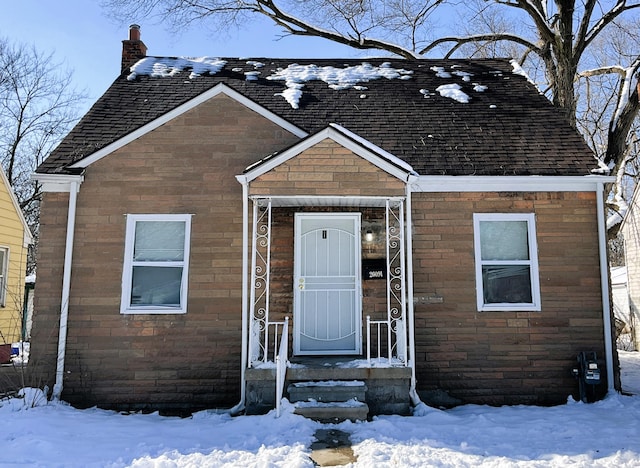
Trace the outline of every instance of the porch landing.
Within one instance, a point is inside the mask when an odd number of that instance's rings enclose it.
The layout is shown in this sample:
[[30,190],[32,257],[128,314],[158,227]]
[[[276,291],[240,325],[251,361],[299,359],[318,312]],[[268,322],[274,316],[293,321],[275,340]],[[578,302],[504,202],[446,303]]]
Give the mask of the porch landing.
[[[369,407],[369,416],[384,414],[408,415],[410,411],[410,396],[411,368],[403,366],[386,364],[386,360],[372,360],[372,365],[368,368],[366,360],[350,356],[322,357],[298,357],[292,358],[286,372],[285,391],[283,397],[290,399],[287,390],[290,384],[300,382],[355,381],[361,381],[366,385],[365,402]],[[275,385],[276,371],[275,366],[266,364],[257,368],[250,368],[245,371],[246,389],[246,414],[264,414],[275,407]]]

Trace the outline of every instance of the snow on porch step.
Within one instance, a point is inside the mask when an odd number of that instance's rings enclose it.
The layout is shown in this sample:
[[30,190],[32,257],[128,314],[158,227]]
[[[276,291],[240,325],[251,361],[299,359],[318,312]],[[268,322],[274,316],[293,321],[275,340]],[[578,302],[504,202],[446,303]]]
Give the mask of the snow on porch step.
[[333,402],[301,401],[294,403],[294,413],[322,423],[338,423],[346,420],[357,421],[366,421],[368,417],[369,408],[366,403],[352,399],[344,402]]
[[291,383],[288,388],[289,398],[289,402],[302,402],[311,400],[319,402],[345,402],[351,400],[362,402],[366,401],[366,392],[367,388],[364,382],[360,381],[343,381],[332,380],[328,381],[312,381]]

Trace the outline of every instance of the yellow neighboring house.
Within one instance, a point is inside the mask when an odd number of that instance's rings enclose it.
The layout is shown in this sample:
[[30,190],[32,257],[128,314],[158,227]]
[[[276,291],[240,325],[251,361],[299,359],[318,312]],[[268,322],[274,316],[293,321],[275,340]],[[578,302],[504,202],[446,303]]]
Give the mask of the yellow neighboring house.
[[27,250],[33,239],[16,198],[11,188],[4,171],[0,168],[0,334],[0,345],[20,341],[22,329],[22,316],[26,269]]

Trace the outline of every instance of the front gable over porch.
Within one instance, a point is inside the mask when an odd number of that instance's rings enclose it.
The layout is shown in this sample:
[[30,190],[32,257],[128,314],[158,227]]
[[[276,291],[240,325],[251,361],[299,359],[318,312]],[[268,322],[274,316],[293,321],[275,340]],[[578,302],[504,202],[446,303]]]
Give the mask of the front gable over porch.
[[262,160],[248,169],[243,177],[248,183],[250,196],[283,197],[405,197],[408,177],[415,173],[408,164],[343,128],[336,125],[332,125],[319,132],[306,138],[283,152],[272,155]]
[[[245,368],[246,384],[252,387],[256,372],[275,363],[280,352],[324,360],[328,356],[350,356],[348,360],[361,360],[362,367],[403,367],[407,377],[412,375],[411,341],[412,315],[408,313],[405,222],[410,218],[407,211],[408,184],[414,174],[410,166],[399,159],[341,127],[332,125],[280,153],[269,156],[250,168],[238,179],[244,186],[245,206],[247,286],[245,290]],[[376,281],[366,281],[363,263],[373,259],[377,269]],[[295,381],[296,370],[290,369],[285,372],[287,381]],[[287,331],[290,318],[292,332]],[[408,399],[409,387],[403,394]]]

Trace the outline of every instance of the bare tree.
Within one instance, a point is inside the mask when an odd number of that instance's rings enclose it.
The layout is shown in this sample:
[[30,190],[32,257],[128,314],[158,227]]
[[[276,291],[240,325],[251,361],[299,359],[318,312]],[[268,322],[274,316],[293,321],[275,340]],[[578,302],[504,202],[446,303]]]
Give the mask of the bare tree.
[[402,0],[373,1],[369,0],[152,0],[103,0],[101,4],[115,18],[125,22],[131,18],[154,17],[174,28],[179,28],[203,21],[211,26],[211,30],[226,31],[233,25],[240,27],[257,15],[265,16],[282,28],[283,36],[287,35],[319,37],[358,49],[373,49],[384,50],[408,58],[420,57],[418,50],[426,44],[428,39],[424,35],[425,31],[430,31],[433,25],[429,20],[438,7],[446,4],[447,0],[410,1]]
[[[44,55],[31,47],[11,43],[6,39],[0,38],[0,162],[14,191],[29,225],[37,240],[41,186],[31,179],[31,174],[67,132],[79,116],[79,106],[86,98],[86,94],[75,90],[71,84],[71,73],[54,62],[51,55]],[[35,251],[32,251],[28,263],[28,270],[32,271],[35,265]]]
[[475,28],[474,33],[439,38],[420,52],[424,53],[446,45],[445,56],[449,56],[459,50],[469,51],[469,44],[511,44],[510,51],[537,80],[554,104],[564,111],[570,123],[579,129],[596,154],[602,167],[606,167],[618,178],[609,201],[610,215],[610,235],[614,235],[634,185],[637,173],[639,127],[638,74],[640,67],[640,37],[637,33],[640,15],[640,2],[618,1],[599,2],[592,0],[579,2],[571,1],[476,0],[470,3],[470,18]]
[[[637,123],[640,106],[638,95],[638,73],[640,69],[640,39],[637,34],[640,1],[612,0],[473,0],[465,1],[443,0],[393,0],[389,1],[355,0],[104,0],[103,5],[118,19],[153,15],[180,28],[202,19],[224,31],[232,24],[240,25],[255,15],[264,15],[281,27],[284,35],[320,37],[359,49],[378,49],[408,58],[417,58],[438,53],[446,57],[462,55],[469,56],[508,54],[515,57],[531,75],[540,76],[539,84],[554,105],[562,110],[571,124],[582,132],[595,151],[602,168],[618,175],[631,173],[626,168],[638,155],[632,142],[638,139]],[[615,189],[611,208],[624,211],[624,191]],[[438,25],[444,23],[449,28],[446,35],[441,35]]]

